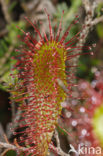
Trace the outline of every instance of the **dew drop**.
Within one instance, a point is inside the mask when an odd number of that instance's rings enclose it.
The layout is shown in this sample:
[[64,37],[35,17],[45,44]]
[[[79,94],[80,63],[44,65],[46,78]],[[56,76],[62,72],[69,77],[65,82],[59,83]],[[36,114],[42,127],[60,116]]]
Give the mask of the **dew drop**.
[[26,35],[27,36],[31,33],[27,32]]
[[96,47],[96,43],[92,44],[93,47],[95,48]]
[[91,70],[92,73],[94,73],[98,70],[97,69],[96,67],[92,67]]
[[61,106],[65,108],[66,106],[67,108],[67,102],[63,101],[65,102],[61,102]]
[[13,131],[11,127],[10,126],[10,131]]
[[91,55],[94,55],[94,52],[90,52]]
[[84,90],[85,89],[87,88],[87,84],[85,82],[80,85],[80,89]]
[[91,82],[92,87],[95,88],[97,83],[97,80],[95,80]]
[[81,132],[84,137],[87,133],[87,130],[85,129],[83,129],[82,132]]
[[67,111],[66,113],[66,117],[69,118],[71,117],[71,112]]
[[85,112],[85,108],[83,107],[81,107],[80,110],[80,112],[84,113]]
[[99,77],[100,76],[100,72],[98,71],[96,71],[95,74],[96,77]]
[[89,50],[92,50],[91,46],[90,48],[89,46]]
[[75,126],[77,125],[77,121],[75,120],[72,121],[72,126],[76,127]]
[[91,99],[93,104],[96,104],[97,102],[97,98],[94,96],[92,96]]
[[29,151],[33,152],[35,150],[32,149]]

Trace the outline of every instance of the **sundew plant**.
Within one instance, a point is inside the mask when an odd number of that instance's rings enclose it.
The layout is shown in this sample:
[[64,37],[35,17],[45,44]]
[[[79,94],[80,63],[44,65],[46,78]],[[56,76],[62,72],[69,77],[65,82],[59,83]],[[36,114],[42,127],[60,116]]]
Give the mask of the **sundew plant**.
[[[19,129],[21,129],[17,133],[15,129],[15,134],[18,134],[20,136],[18,142],[19,146],[23,146],[26,148],[26,152],[24,152],[24,155],[41,156],[46,156],[48,152],[49,145],[51,142],[51,140],[61,114],[62,108],[61,104],[67,97],[71,97],[71,86],[74,86],[68,82],[69,72],[66,68],[70,69],[70,67],[74,67],[71,65],[66,66],[65,62],[79,55],[79,51],[83,47],[75,46],[75,44],[79,39],[80,31],[73,37],[69,41],[65,41],[70,32],[71,27],[78,22],[78,17],[76,17],[61,37],[62,27],[62,22],[63,16],[62,16],[56,34],[53,30],[51,24],[50,16],[45,9],[45,12],[47,16],[49,25],[49,36],[45,32],[41,34],[36,24],[34,24],[26,17],[26,19],[32,26],[39,37],[37,41],[37,37],[33,37],[33,35],[29,32],[25,32],[19,28],[23,33],[24,37],[21,39],[23,43],[18,50],[16,50],[18,54],[15,59],[17,60],[16,64],[13,69],[16,70],[15,74],[11,74],[15,82],[13,86],[12,84],[13,89],[11,91],[11,99],[14,100],[17,105],[18,109],[22,112],[21,114],[21,118],[19,122]],[[67,88],[67,91],[63,90],[61,83]],[[85,48],[89,50],[91,48],[87,47]],[[75,51],[78,52],[75,56]]]

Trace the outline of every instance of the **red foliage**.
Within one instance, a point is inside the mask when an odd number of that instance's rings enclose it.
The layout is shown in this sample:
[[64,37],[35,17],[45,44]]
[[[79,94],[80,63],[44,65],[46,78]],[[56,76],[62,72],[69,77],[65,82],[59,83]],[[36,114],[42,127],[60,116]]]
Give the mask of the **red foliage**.
[[101,146],[99,140],[95,134],[93,128],[92,120],[96,109],[97,108],[101,106],[103,102],[103,72],[96,71],[95,74],[95,80],[94,80],[90,83],[86,81],[83,81],[83,80],[79,82],[78,86],[81,96],[81,103],[79,104],[77,104],[77,100],[72,101],[72,107],[71,105],[72,112],[71,109],[69,113],[68,111],[66,116],[65,114],[64,122],[66,122],[66,126],[69,132],[71,132],[72,136],[73,137],[69,137],[69,140],[72,145],[77,149],[78,148],[78,144],[83,144],[88,146],[89,147],[94,147]]

